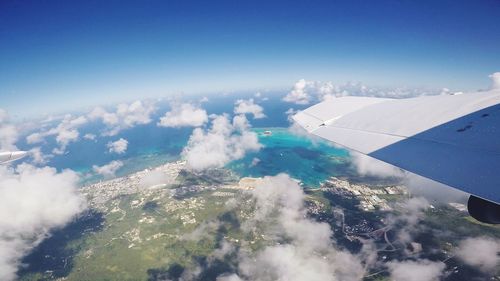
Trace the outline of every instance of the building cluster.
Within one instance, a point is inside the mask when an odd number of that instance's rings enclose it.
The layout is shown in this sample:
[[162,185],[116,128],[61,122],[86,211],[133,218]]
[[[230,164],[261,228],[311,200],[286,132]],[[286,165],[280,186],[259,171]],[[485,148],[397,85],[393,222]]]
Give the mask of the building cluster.
[[365,211],[369,211],[377,209],[385,211],[391,211],[392,209],[387,202],[388,201],[380,196],[387,195],[395,195],[406,194],[407,192],[406,188],[402,186],[373,187],[362,184],[356,184],[334,177],[332,177],[322,184],[322,189],[342,195],[348,195],[355,196],[359,201],[359,207]]
[[[133,194],[140,192],[144,192],[146,193],[153,192],[157,187],[166,185],[174,182],[180,172],[185,166],[185,161],[178,161],[165,164],[152,169],[146,169],[123,177],[119,177],[114,179],[102,181],[81,188],[82,193],[87,196],[90,207],[102,210],[107,211],[105,203],[112,199],[122,195]],[[162,174],[162,182],[158,184],[153,184],[151,185],[147,179],[151,173],[156,173],[159,172]],[[140,205],[139,202],[133,202],[132,205]]]

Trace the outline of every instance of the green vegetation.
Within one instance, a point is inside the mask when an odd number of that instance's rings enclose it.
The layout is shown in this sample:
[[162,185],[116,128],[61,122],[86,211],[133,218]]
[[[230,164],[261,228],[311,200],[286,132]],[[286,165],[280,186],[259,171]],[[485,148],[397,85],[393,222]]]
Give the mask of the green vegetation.
[[[267,245],[266,238],[260,235],[263,228],[274,223],[272,217],[263,225],[257,224],[253,231],[246,232],[242,231],[245,221],[252,216],[255,207],[250,196],[241,190],[233,187],[236,185],[230,173],[221,172],[220,176],[202,177],[189,173],[181,173],[176,184],[166,187],[140,190],[133,194],[120,195],[107,201],[101,207],[103,223],[99,220],[94,221],[98,226],[72,226],[76,230],[64,230],[65,239],[58,238],[61,251],[65,256],[64,261],[59,271],[46,271],[51,267],[43,268],[29,269],[21,273],[20,280],[46,280],[64,277],[68,280],[150,280],[179,276],[186,269],[192,269],[201,264],[207,264],[206,259],[225,240],[255,251]],[[415,239],[423,245],[423,251],[437,252],[434,249],[441,249],[442,253],[434,254],[433,258],[442,259],[446,256],[443,253],[452,251],[460,239],[484,235],[500,238],[500,227],[481,224],[453,208],[446,206],[440,206],[433,209],[428,210],[421,224],[421,232],[416,234]],[[381,221],[388,212],[373,211],[365,212],[356,207],[358,202],[355,197],[341,196],[318,189],[305,189],[308,209],[313,218],[330,223],[334,231],[338,243],[350,249],[359,249],[359,242],[347,240],[339,223],[345,217],[346,224],[356,231],[365,232],[363,226],[378,228],[385,226]],[[207,280],[214,280],[217,275],[232,267],[235,259],[225,261],[216,261],[204,273]],[[379,196],[392,203],[403,200],[407,195],[386,195]],[[387,280],[386,272],[366,278],[366,280]],[[184,186],[198,186],[204,188],[183,190]],[[341,217],[333,211],[340,208],[344,211]],[[385,241],[381,239],[374,241],[379,245],[385,246]],[[400,210],[396,209],[393,213],[397,214]],[[75,231],[73,236],[67,234]],[[394,252],[391,257],[396,257]]]

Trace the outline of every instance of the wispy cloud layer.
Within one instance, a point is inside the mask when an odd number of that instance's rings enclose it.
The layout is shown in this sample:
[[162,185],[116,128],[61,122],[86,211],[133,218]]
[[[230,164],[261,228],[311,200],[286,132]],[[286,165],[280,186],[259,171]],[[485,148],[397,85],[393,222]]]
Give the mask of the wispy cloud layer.
[[234,113],[237,114],[252,114],[254,119],[259,119],[267,117],[265,116],[263,107],[259,105],[254,102],[254,98],[253,100],[252,98],[247,100],[241,99],[237,100],[235,103]]
[[107,144],[107,148],[108,148],[110,153],[113,153],[122,154],[126,152],[128,146],[128,142],[126,139],[120,138],[119,140],[112,142],[108,142]]
[[210,168],[216,168],[221,167],[233,160],[241,159],[248,151],[258,151],[262,146],[258,140],[257,134],[249,130],[250,126],[247,119],[244,115],[237,115],[231,121],[227,115],[215,115],[212,120],[210,128],[205,130],[201,128],[196,128],[190,137],[187,145],[182,152],[182,156],[186,159],[188,167],[198,171]]
[[[246,229],[250,232],[255,225],[269,224],[265,230],[266,236],[272,238],[275,242],[254,254],[240,254],[239,268],[240,276],[245,280],[298,280],[360,280],[364,274],[364,267],[360,258],[348,252],[336,248],[331,238],[333,234],[331,228],[327,223],[317,222],[307,217],[305,205],[305,195],[300,186],[287,175],[281,174],[273,177],[265,177],[262,181],[251,193],[255,200],[256,210],[250,221],[250,225],[246,225]],[[276,215],[276,220],[268,221]]]

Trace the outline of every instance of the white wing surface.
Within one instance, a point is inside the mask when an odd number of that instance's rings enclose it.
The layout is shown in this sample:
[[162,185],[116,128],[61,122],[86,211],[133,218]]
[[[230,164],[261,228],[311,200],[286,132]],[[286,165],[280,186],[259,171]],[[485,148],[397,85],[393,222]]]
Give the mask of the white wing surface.
[[294,120],[311,133],[320,137],[423,176],[459,189],[500,205],[500,90],[454,95],[425,96],[407,99],[385,99],[366,97],[344,97],[332,99],[313,106],[295,115]]
[[24,151],[8,151],[6,152],[0,152],[0,164],[8,163],[22,158],[26,156],[28,152]]

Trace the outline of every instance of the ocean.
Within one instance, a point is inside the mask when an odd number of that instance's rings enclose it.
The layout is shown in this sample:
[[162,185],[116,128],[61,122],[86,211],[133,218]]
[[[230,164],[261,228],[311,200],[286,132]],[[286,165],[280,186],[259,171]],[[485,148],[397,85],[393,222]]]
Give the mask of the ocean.
[[[290,108],[299,109],[304,108],[295,106],[282,102],[278,96],[269,94],[267,100],[254,100],[263,107],[267,118],[257,119],[249,118],[254,130],[259,136],[259,141],[263,144],[263,148],[257,152],[248,154],[242,159],[231,162],[226,167],[243,176],[251,176],[256,177],[286,173],[302,182],[309,187],[317,187],[322,181],[331,176],[341,176],[353,174],[349,154],[346,150],[334,147],[323,141],[313,141],[303,136],[294,135],[287,129],[290,124],[285,112]],[[152,117],[152,122],[146,125],[141,125],[121,131],[118,135],[110,137],[104,136],[98,136],[95,141],[81,138],[76,142],[68,144],[67,153],[63,155],[54,155],[46,164],[59,170],[68,169],[74,170],[82,175],[82,185],[104,179],[99,175],[93,174],[93,165],[102,166],[114,160],[119,160],[123,162],[123,167],[118,170],[116,176],[120,176],[180,159],[180,155],[190,136],[193,128],[166,128],[157,126],[157,121],[169,108],[168,102],[159,102],[157,111]],[[201,104],[210,114],[232,113],[235,100],[249,96],[222,96],[210,98],[208,102]],[[122,154],[109,153],[106,143],[123,138],[129,142],[127,152]],[[92,123],[80,128],[80,136],[90,133],[98,135],[104,130],[104,125]],[[41,148],[44,153],[48,153],[58,145],[54,139],[49,137]],[[33,147],[22,140],[17,144],[22,149],[29,149]],[[267,130],[273,133],[269,136],[262,133]]]

